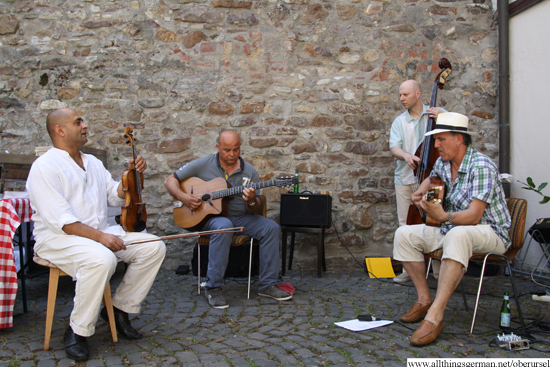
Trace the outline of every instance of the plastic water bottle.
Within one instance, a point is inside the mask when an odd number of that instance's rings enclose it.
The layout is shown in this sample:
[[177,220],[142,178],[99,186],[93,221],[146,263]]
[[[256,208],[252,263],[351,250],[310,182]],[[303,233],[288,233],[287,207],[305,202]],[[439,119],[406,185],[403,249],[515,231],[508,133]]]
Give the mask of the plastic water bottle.
[[503,301],[500,313],[500,328],[502,328],[506,329],[510,328],[511,315],[510,308],[509,300],[509,296],[508,292],[505,292]]
[[295,175],[296,183],[294,186],[293,193],[299,193],[299,176],[298,171],[295,171]]

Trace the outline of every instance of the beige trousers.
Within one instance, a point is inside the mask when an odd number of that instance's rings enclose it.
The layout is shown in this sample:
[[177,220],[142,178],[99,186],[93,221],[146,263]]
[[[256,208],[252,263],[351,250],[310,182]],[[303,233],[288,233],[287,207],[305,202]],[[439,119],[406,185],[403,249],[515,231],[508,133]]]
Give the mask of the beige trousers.
[[[127,250],[122,250],[115,253],[98,242],[80,236],[64,235],[52,241],[43,244],[35,250],[37,255],[53,263],[62,270],[76,279],[74,306],[70,319],[70,326],[76,334],[87,337],[93,335],[101,304],[104,290],[107,283],[115,272],[118,259],[124,260],[128,267],[121,283],[117,288],[112,302],[115,307],[128,313],[139,313],[142,302],[148,294],[164,258],[166,249],[164,243],[159,240],[152,242],[127,246]],[[159,238],[151,234],[130,232],[121,238],[126,242],[141,239],[154,239]]]
[[506,251],[504,244],[500,238],[489,225],[457,226],[452,228],[446,235],[441,235],[439,227],[427,226],[423,224],[421,225],[403,226],[398,228],[395,235],[393,256],[396,260],[408,262],[424,262],[423,254],[428,253],[443,247],[442,260],[449,259],[459,262],[463,265],[463,270],[466,271],[469,260],[473,253],[483,253],[492,252],[502,254]]
[[411,200],[411,196],[415,189],[416,184],[404,185],[399,185],[395,184],[396,196],[396,201],[399,226],[403,226],[406,225],[409,207],[413,204]]

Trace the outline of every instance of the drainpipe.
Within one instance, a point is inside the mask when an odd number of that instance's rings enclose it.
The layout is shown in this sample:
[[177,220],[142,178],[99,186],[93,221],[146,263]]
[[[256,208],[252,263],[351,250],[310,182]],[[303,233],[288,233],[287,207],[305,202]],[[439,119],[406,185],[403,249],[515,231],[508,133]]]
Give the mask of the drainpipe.
[[[509,50],[509,0],[498,0],[498,48],[499,70],[499,96],[498,100],[499,104],[499,169],[500,173],[510,173],[510,112],[509,108],[510,98]],[[510,197],[510,183],[503,184],[506,197]]]

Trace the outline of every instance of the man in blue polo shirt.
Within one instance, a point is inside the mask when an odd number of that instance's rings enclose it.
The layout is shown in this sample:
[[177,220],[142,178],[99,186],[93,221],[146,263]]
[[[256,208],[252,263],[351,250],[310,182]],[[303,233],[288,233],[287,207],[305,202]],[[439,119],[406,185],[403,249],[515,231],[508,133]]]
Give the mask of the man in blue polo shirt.
[[[271,220],[256,214],[260,204],[259,192],[252,188],[244,188],[242,196],[238,195],[228,202],[227,211],[227,217],[217,216],[208,219],[202,230],[211,230],[235,227],[244,227],[243,234],[249,235],[260,240],[260,271],[258,283],[258,295],[268,297],[281,301],[292,299],[292,295],[281,290],[276,284],[279,271],[279,250],[280,230],[278,224]],[[250,183],[255,183],[259,181],[259,175],[252,165],[244,161],[240,156],[241,138],[235,131],[225,130],[220,133],[216,146],[218,153],[200,158],[185,165],[173,174],[166,178],[164,184],[171,195],[193,211],[200,207],[203,203],[198,196],[186,193],[181,189],[180,182],[191,177],[197,177],[204,181],[209,181],[215,178],[222,177],[233,186],[243,186],[243,178]],[[222,295],[223,277],[227,266],[230,247],[233,235],[232,233],[210,235],[209,259],[208,263],[206,289],[205,294],[211,307],[221,309],[230,307]]]

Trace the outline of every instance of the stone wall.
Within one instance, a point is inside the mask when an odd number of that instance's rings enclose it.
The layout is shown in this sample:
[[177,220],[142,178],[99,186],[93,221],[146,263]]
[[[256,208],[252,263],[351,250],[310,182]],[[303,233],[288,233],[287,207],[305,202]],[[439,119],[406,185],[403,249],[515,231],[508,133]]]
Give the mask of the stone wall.
[[[180,232],[171,215],[171,198],[162,184],[165,177],[190,160],[215,152],[215,140],[221,128],[234,128],[242,134],[242,156],[256,166],[263,180],[299,172],[302,190],[330,192],[333,198],[333,218],[339,237],[332,228],[326,239],[328,268],[345,267],[351,259],[340,240],[360,259],[365,255],[391,255],[393,234],[397,225],[393,180],[394,161],[388,147],[391,122],[403,110],[398,97],[398,84],[411,77],[421,82],[424,102],[428,104],[440,57],[449,58],[453,68],[451,79],[439,93],[438,104],[449,110],[467,114],[478,134],[473,145],[496,160],[498,153],[497,98],[496,17],[489,1],[341,0],[28,0],[3,0],[0,4],[0,132],[3,152],[33,154],[34,146],[51,145],[45,130],[45,116],[53,109],[66,106],[76,109],[90,126],[90,146],[107,150],[110,171],[119,178],[132,154],[123,136],[125,126],[132,126],[139,152],[149,161],[144,193],[148,214],[148,231],[161,235]],[[299,236],[295,266],[314,267],[316,254],[313,237]],[[189,262],[190,241],[170,241],[166,266]],[[263,190],[269,200],[269,217],[278,220],[279,194],[287,189],[272,188]]]

